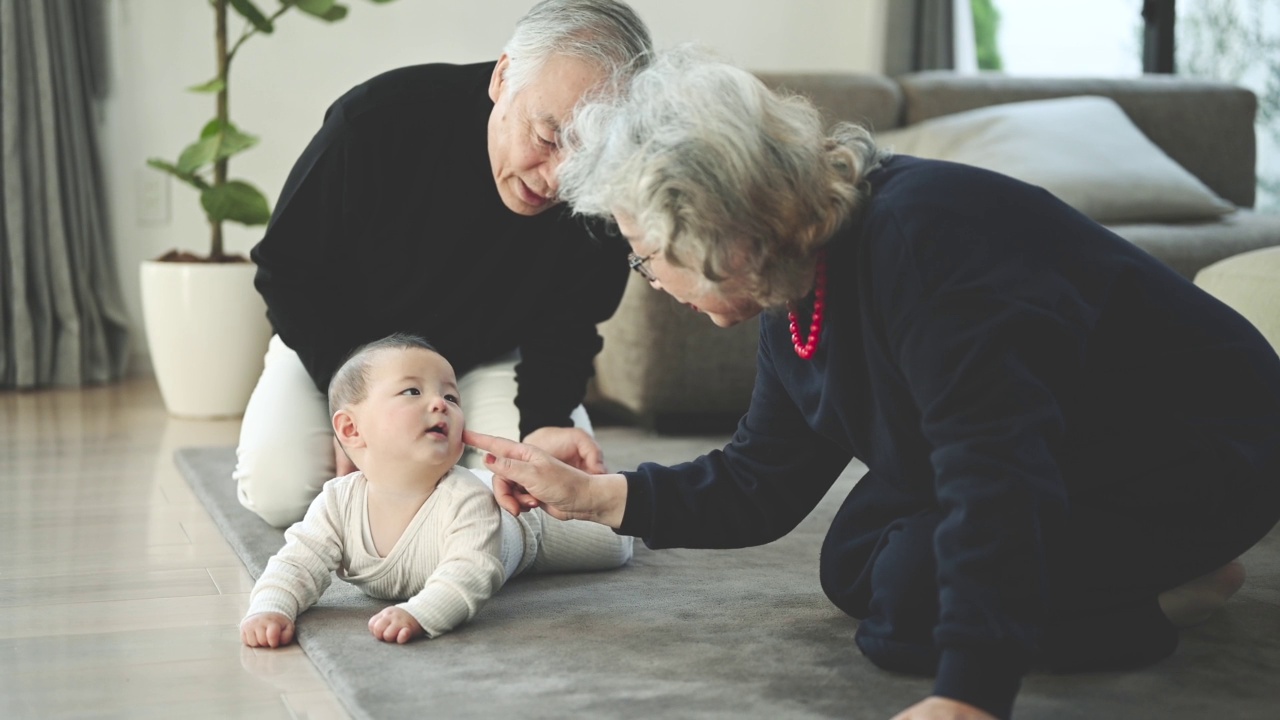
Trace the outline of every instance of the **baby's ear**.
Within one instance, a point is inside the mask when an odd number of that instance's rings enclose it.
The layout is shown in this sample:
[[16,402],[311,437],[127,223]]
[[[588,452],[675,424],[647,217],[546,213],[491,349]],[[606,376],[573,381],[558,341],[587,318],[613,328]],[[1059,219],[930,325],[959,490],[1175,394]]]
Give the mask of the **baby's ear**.
[[332,420],[333,430],[340,443],[345,447],[350,448],[363,447],[364,443],[354,418],[350,412],[344,409],[334,413]]

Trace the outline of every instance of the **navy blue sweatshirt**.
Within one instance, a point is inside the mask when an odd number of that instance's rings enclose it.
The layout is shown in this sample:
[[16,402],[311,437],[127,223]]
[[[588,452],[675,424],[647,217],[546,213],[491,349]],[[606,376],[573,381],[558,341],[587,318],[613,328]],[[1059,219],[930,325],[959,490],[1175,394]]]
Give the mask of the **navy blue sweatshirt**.
[[1034,186],[962,165],[895,157],[870,175],[871,198],[860,216],[829,242],[827,307],[817,353],[809,362],[796,357],[785,312],[763,316],[754,396],[730,446],[671,469],[648,463],[630,473],[622,533],[642,537],[650,547],[743,547],[771,542],[789,532],[813,509],[852,457],[864,461],[879,480],[944,511],[935,536],[940,613],[933,637],[941,655],[934,692],[1006,715],[1033,654],[1046,608],[1044,537],[1067,512],[1072,496],[1118,478],[1157,482],[1142,471],[1192,448],[1216,452],[1227,464],[1275,468],[1280,447],[1280,364],[1273,350],[1246,321],[1150,256]]
[[487,93],[494,62],[462,66],[437,64],[408,67],[384,73],[352,89],[328,108],[323,125],[289,174],[264,238],[251,251],[258,268],[255,284],[265,299],[273,329],[299,356],[317,388],[324,393],[332,374],[351,349],[399,330],[429,338],[460,374],[519,348],[521,357],[517,372],[521,435],[543,426],[571,426],[570,413],[580,403],[602,342],[595,325],[614,313],[626,284],[626,244],[594,240],[604,235],[560,206],[531,217],[520,216],[504,206],[493,179],[487,145],[487,124],[493,105]]

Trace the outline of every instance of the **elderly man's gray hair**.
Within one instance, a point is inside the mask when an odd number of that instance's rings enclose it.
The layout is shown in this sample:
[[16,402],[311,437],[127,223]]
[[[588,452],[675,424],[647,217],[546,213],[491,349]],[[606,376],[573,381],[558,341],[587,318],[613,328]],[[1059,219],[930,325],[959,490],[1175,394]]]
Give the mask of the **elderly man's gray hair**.
[[853,213],[859,203],[862,178],[883,158],[866,129],[844,122],[826,133],[818,110],[803,97],[772,92],[753,74],[716,59],[697,47],[683,46],[656,55],[649,67],[637,73],[621,96],[595,98],[579,107],[566,133],[568,156],[559,169],[560,195],[580,214],[607,217],[622,213],[643,232],[644,252],[660,251],[672,265],[695,269],[709,282],[718,283],[729,277],[741,282],[763,307],[775,307],[801,298],[808,292],[815,253]]
[[503,50],[510,60],[504,76],[510,92],[516,92],[528,84],[552,55],[564,55],[584,60],[602,69],[606,77],[616,78],[644,65],[652,51],[652,43],[647,27],[632,8],[619,0],[541,0],[516,25],[513,35]]

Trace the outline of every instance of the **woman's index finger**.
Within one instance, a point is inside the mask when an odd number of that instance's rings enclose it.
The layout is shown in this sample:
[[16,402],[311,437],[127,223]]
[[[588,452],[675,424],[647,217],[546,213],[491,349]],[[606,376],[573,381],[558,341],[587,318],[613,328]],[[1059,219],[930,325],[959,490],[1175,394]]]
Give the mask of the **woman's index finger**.
[[499,456],[520,459],[527,459],[527,452],[522,444],[506,439],[473,431],[468,429],[463,432],[462,439],[464,443],[480,450],[492,453]]

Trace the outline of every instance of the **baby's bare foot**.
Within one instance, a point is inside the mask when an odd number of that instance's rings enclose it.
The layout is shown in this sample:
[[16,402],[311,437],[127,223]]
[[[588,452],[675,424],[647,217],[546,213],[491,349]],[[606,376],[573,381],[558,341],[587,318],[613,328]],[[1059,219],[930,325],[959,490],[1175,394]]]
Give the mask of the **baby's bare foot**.
[[1228,599],[1238,591],[1244,583],[1246,575],[1244,566],[1238,559],[1210,573],[1160,594],[1158,598],[1161,609],[1169,620],[1176,626],[1186,628],[1205,622],[1213,613],[1224,605]]

